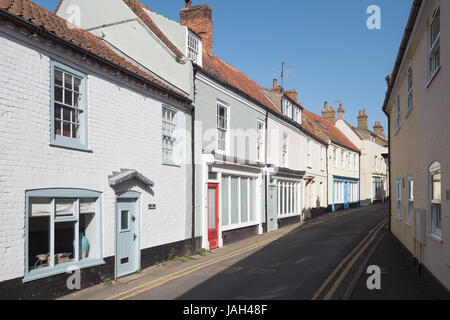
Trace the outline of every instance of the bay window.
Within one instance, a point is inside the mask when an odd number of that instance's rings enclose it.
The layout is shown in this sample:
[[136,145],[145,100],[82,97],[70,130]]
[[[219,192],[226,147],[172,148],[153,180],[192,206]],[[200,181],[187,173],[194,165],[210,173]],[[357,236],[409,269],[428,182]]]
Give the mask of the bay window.
[[26,193],[26,262],[25,281],[29,281],[56,274],[66,272],[67,267],[73,265],[84,267],[101,264],[101,214],[101,193],[84,190],[56,189],[47,189],[45,190],[30,191]]
[[302,215],[301,214],[300,194],[301,188],[300,182],[284,181],[277,181],[278,201],[278,217],[281,218],[288,216]]
[[256,179],[248,177],[230,176],[223,175],[222,178],[222,227],[230,227],[255,223],[256,221]]

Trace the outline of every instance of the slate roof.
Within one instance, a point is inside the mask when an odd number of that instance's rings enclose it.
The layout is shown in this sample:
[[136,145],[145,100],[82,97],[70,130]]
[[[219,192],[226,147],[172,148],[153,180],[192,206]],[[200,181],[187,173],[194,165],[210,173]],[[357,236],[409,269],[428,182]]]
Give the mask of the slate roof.
[[347,148],[356,152],[360,152],[359,148],[354,145],[348,138],[346,138],[344,134],[332,124],[328,121],[317,115],[306,110],[304,110],[303,114],[307,116],[304,118],[304,122],[307,122],[307,119],[310,119],[322,132],[324,134],[329,137],[330,140],[334,143]]
[[16,16],[28,22],[49,32],[61,40],[69,42],[77,48],[93,54],[93,57],[103,59],[120,68],[122,68],[138,76],[139,80],[145,79],[146,82],[154,85],[165,92],[169,92],[180,98],[187,100],[187,96],[179,92],[175,89],[163,83],[150,75],[121,56],[109,47],[100,39],[88,32],[80,29],[58,16],[28,0],[0,0],[0,10]]

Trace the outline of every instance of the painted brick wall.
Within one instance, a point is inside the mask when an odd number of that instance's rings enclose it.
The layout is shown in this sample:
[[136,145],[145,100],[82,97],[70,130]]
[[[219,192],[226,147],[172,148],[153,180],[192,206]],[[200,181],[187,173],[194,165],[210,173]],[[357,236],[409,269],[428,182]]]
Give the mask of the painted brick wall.
[[[108,175],[123,168],[136,169],[156,183],[152,195],[133,185],[133,190],[142,192],[141,244],[142,249],[183,240],[189,235],[188,214],[189,200],[186,191],[191,185],[186,178],[187,167],[182,163],[180,167],[162,166],[161,112],[162,100],[155,100],[155,93],[132,90],[127,86],[130,80],[113,79],[113,75],[95,65],[87,63],[56,48],[51,48],[34,40],[29,40],[0,23],[0,281],[24,276],[25,190],[45,188],[82,188],[103,192],[102,226],[103,230],[103,257],[114,256],[115,192],[108,184]],[[90,153],[59,148],[50,147],[50,58],[48,52],[58,61],[88,74],[88,131]],[[180,126],[184,127],[191,117],[179,111]],[[188,151],[190,142],[188,136],[181,141],[183,151]],[[152,211],[146,209],[151,202],[157,204],[157,209]],[[28,41],[27,46],[21,41]]]

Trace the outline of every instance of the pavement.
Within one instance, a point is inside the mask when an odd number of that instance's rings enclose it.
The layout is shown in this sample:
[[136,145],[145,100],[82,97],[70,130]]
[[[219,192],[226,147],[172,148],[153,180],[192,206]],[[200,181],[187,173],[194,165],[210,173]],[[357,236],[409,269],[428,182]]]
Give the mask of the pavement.
[[[431,279],[418,276],[397,240],[387,233],[387,223],[388,207],[386,203],[334,213],[328,213],[317,218],[283,228],[271,233],[252,237],[216,250],[188,258],[176,259],[165,264],[151,267],[131,276],[122,278],[111,284],[103,284],[83,290],[62,298],[62,300],[252,300],[293,300],[392,299],[448,299],[448,292]],[[372,265],[381,266],[381,290],[368,290],[366,284],[367,278],[366,267]]]

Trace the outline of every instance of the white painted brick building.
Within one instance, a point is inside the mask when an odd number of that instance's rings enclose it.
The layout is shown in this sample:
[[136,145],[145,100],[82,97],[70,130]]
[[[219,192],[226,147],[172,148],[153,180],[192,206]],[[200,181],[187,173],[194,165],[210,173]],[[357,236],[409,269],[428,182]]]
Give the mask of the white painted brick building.
[[[135,233],[138,238],[139,252],[164,245],[191,241],[191,197],[190,188],[191,166],[186,165],[190,158],[190,135],[191,117],[187,105],[189,101],[159,90],[123,74],[119,76],[103,64],[96,62],[51,41],[37,37],[5,20],[0,20],[0,286],[9,281],[11,286],[28,282],[27,278],[31,273],[26,264],[34,258],[27,253],[27,191],[50,189],[79,189],[99,192],[101,200],[94,217],[101,224],[96,226],[96,236],[90,239],[99,250],[97,262],[89,266],[110,265],[116,253],[116,209],[118,192],[133,191],[140,192],[139,204],[136,208],[137,222]],[[52,61],[56,62],[85,74],[87,123],[83,121],[82,126],[87,127],[87,150],[82,150],[51,145],[52,123],[55,119],[52,115]],[[179,153],[176,163],[171,165],[163,164],[162,109],[167,106],[176,113],[178,132],[175,152]],[[112,187],[108,178],[124,168],[134,170],[154,183],[152,187],[146,186],[143,179],[129,179]],[[137,257],[132,273],[141,267],[141,257]],[[49,272],[41,277],[54,276],[63,272],[53,272],[49,265]],[[150,209],[149,204],[156,204],[156,209]],[[42,276],[33,277],[28,280],[34,281]]]

